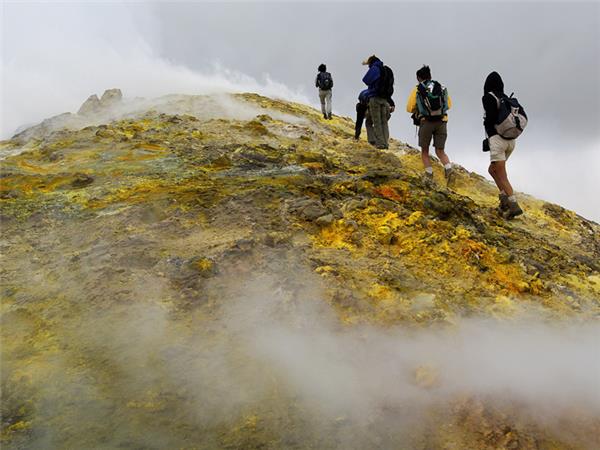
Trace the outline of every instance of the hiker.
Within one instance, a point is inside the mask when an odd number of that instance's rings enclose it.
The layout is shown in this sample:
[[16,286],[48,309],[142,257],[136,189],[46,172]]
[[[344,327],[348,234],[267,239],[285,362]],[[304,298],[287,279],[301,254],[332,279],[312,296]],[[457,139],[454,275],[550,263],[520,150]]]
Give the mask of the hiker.
[[333,81],[331,74],[326,71],[326,65],[321,63],[318,67],[318,73],[315,81],[315,85],[319,90],[319,96],[321,105],[321,109],[324,119],[332,120],[332,109],[331,105]]
[[444,149],[447,137],[447,124],[448,118],[447,111],[452,105],[451,99],[445,87],[438,82],[432,79],[429,66],[425,65],[415,73],[418,83],[410,93],[407,104],[407,112],[412,114],[413,123],[419,127],[419,145],[421,149],[421,157],[425,171],[424,176],[426,183],[431,184],[433,180],[433,171],[429,154],[429,148],[432,138],[436,154],[444,167],[445,177],[449,185],[454,173],[450,160]]
[[393,84],[394,82],[393,73],[389,67],[385,66],[381,60],[373,55],[361,63],[370,67],[362,80],[368,87],[359,94],[359,102],[367,104],[366,119],[369,142],[376,147],[380,149],[388,149],[389,135],[388,121],[395,107],[391,98],[393,94]]
[[[357,114],[355,124],[355,139],[359,140],[362,129],[362,125],[366,118],[367,138],[369,143],[375,146],[375,136],[372,118],[368,111],[368,101],[364,97],[359,95],[359,101],[356,105],[356,112]],[[395,103],[390,96],[387,100],[390,107],[387,116],[388,122],[395,107]],[[389,133],[386,138],[389,139]]]
[[[507,96],[504,92],[504,84],[499,74],[493,70],[487,77],[484,84],[484,93],[482,100],[484,111],[484,125],[486,138],[483,142],[483,151],[490,151],[490,164],[488,171],[494,180],[499,190],[500,212],[505,218],[510,219],[523,213],[517,201],[512,187],[508,179],[506,169],[506,162],[514,150],[516,137],[520,134],[527,123],[527,116],[515,98]],[[510,110],[516,107],[516,111]]]

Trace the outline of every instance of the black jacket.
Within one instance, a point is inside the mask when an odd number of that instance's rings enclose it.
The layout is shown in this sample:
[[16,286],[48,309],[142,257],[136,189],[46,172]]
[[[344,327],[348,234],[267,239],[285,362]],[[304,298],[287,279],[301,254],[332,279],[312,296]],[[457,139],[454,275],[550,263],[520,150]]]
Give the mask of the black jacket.
[[482,102],[485,114],[483,124],[488,138],[497,134],[495,127],[498,115],[498,105],[496,99],[488,92],[492,92],[499,98],[504,95],[504,84],[499,74],[494,71],[489,74],[484,83],[484,94],[482,98]]

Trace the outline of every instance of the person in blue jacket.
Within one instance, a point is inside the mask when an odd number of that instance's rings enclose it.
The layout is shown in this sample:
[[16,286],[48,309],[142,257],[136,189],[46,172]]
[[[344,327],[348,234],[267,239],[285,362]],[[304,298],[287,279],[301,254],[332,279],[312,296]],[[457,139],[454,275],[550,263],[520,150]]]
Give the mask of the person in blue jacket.
[[[388,149],[389,134],[388,121],[394,109],[394,104],[391,96],[388,98],[382,97],[379,91],[379,83],[382,77],[383,63],[377,56],[373,55],[366,60],[361,64],[370,66],[362,80],[368,87],[359,94],[359,101],[368,105],[367,118],[367,127],[369,142],[373,144],[380,149]],[[370,135],[369,131],[372,131],[372,138]]]

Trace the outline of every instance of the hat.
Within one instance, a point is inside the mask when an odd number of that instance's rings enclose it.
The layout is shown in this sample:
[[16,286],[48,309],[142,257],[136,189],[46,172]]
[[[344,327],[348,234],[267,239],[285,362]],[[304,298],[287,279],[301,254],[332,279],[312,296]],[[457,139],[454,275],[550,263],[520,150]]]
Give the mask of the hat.
[[362,65],[367,65],[371,64],[374,60],[378,59],[374,54],[370,56],[366,59],[366,60],[362,62]]

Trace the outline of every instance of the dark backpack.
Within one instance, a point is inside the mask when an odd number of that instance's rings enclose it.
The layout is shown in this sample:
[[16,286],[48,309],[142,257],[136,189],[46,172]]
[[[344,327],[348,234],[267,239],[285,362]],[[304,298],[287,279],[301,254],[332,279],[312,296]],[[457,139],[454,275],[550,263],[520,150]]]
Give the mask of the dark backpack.
[[394,76],[393,71],[389,67],[384,65],[381,70],[379,82],[377,88],[377,97],[388,98],[392,96],[394,92]]
[[418,88],[417,86],[418,96],[422,107],[421,114],[426,117],[440,117],[444,115],[445,111],[445,107],[444,88],[438,81],[430,81],[429,82],[419,83]]
[[330,73],[328,72],[320,72],[318,76],[318,85],[320,89],[324,90],[328,90],[332,88],[333,86],[333,81]]
[[518,101],[512,94],[510,96],[504,95],[499,98],[491,92],[490,93],[496,100],[498,107],[498,116],[495,126],[496,130],[500,136],[506,139],[515,139],[522,133],[527,124],[528,120],[527,116],[523,108]]

